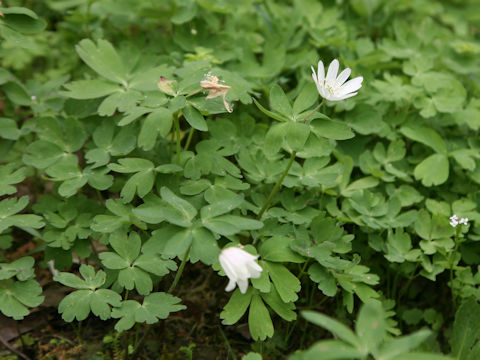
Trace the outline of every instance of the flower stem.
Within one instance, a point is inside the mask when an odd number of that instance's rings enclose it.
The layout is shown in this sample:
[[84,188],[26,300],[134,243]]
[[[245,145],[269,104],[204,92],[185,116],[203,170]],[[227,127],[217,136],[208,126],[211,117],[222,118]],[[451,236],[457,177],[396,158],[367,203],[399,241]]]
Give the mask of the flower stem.
[[280,187],[283,181],[290,169],[293,163],[296,156],[296,151],[291,152],[291,156],[288,164],[280,179],[277,182],[271,192],[264,205],[257,216],[257,220],[261,219],[264,213],[268,208],[274,196]]
[[454,288],[453,279],[454,264],[456,257],[459,245],[459,232],[457,227],[456,232],[454,239],[455,243],[455,247],[453,253],[450,254],[450,283],[452,299],[453,304],[455,307],[456,297],[456,292]]
[[180,156],[181,148],[180,137],[181,135],[180,131],[180,127],[179,120],[180,114],[178,114],[174,119],[174,124],[176,133],[175,138],[176,136],[176,159],[177,165],[180,165]]
[[176,274],[173,282],[170,287],[168,291],[168,293],[172,293],[175,288],[177,285],[183,272],[185,266],[188,259],[192,245],[191,243],[186,252],[178,270]]
[[310,119],[311,116],[320,109],[323,104],[324,104],[325,100],[326,99],[322,99],[322,100],[319,105],[312,110],[303,120],[303,122],[305,122]]
[[196,129],[192,128],[191,128],[188,136],[187,139],[186,143],[184,147],[184,151],[187,151],[190,145],[191,141],[193,137],[194,131]]
[[[188,259],[192,245],[191,243],[189,247],[188,247],[173,281],[168,291],[166,292],[171,294],[176,287],[184,270],[186,263]],[[136,345],[132,353],[132,358],[135,358],[139,350],[143,345],[151,330],[152,326],[153,325],[147,324],[146,329],[142,336]]]
[[187,98],[197,94],[203,91],[203,88],[200,89],[195,91],[194,91],[191,93],[185,96]]

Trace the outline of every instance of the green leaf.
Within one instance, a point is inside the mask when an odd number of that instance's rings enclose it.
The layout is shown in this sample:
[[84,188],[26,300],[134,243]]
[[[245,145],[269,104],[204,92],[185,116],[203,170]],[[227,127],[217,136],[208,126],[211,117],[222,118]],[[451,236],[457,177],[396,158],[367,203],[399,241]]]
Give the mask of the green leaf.
[[357,132],[363,135],[378,133],[382,131],[386,126],[382,120],[382,116],[380,112],[374,107],[370,105],[362,104],[355,107],[355,111],[349,112],[347,118],[349,125]]
[[312,311],[302,311],[301,313],[304,318],[308,321],[314,324],[326,329],[339,338],[351,345],[356,349],[361,349],[361,341],[348,327],[336,320],[332,318],[322,314]]
[[24,196],[18,199],[16,198],[8,198],[0,201],[0,234],[11,226],[24,227],[30,227],[36,229],[40,228],[44,226],[44,224],[41,217],[36,215],[26,214],[14,215],[24,209],[28,204],[29,199],[28,196]]
[[109,241],[116,253],[118,254],[130,264],[137,258],[140,253],[140,247],[142,244],[140,237],[136,232],[132,231],[127,238],[127,234],[123,232],[115,232],[110,236]]
[[6,8],[1,8],[4,15],[1,20],[5,24],[14,30],[24,34],[33,34],[38,33],[44,30],[46,26],[46,22],[38,17],[32,10],[22,7],[10,7]]
[[127,70],[122,60],[112,45],[112,44],[105,40],[99,39],[96,45],[91,39],[83,39],[76,47],[77,53],[86,64],[100,75],[111,81],[125,85],[127,82]]
[[122,173],[128,173],[137,172],[136,174],[130,177],[123,187],[120,194],[125,204],[131,202],[136,193],[142,198],[148,194],[153,187],[155,179],[154,165],[151,161],[140,158],[124,158],[118,160],[120,164],[109,164],[108,167],[114,171]]
[[337,295],[337,287],[335,278],[332,274],[319,264],[314,264],[308,268],[308,273],[311,280],[318,284],[318,288],[322,291],[324,295],[331,297]]
[[236,234],[244,230],[257,230],[263,227],[263,223],[259,221],[248,218],[243,217],[234,215],[224,215],[213,218],[202,219],[202,224],[207,228],[213,232],[222,235],[226,236]]
[[149,274],[139,268],[135,267],[127,267],[119,271],[118,276],[118,284],[124,288],[128,290],[136,289],[139,294],[144,295],[148,295],[153,289],[153,283],[151,278]]
[[[25,179],[26,175],[26,168],[24,167],[18,169],[14,163],[0,166],[0,196],[7,195],[11,195],[17,192],[17,188],[11,185],[14,184],[20,183]],[[0,125],[1,128],[1,122]]]
[[81,80],[68,83],[63,86],[69,91],[65,94],[70,98],[83,100],[88,99],[94,99],[106,96],[117,92],[121,90],[119,86],[113,83],[97,79],[91,80]]
[[33,267],[34,263],[34,259],[28,256],[27,257],[23,257],[14,261],[10,263],[0,263],[0,280],[8,279],[16,276],[18,280],[23,281],[27,280],[34,275],[34,271]]
[[236,323],[244,315],[250,304],[253,294],[253,290],[249,287],[244,295],[241,293],[237,287],[230,299],[220,314],[220,318],[222,319],[222,324],[227,325],[231,325]]
[[293,113],[295,116],[298,115],[312,106],[317,101],[318,97],[318,92],[315,85],[312,83],[307,83],[300,92],[294,102],[293,107]]
[[41,297],[42,289],[36,281],[32,279],[24,281],[13,281],[11,278],[6,280],[0,280],[0,310],[5,316],[10,317],[16,320],[21,320],[30,313],[27,307],[35,307],[41,304],[44,300],[44,296]]
[[172,112],[165,108],[159,108],[149,114],[144,121],[138,137],[138,145],[147,151],[153,149],[156,143],[158,134],[162,137],[166,137],[169,133],[171,129],[173,121]]
[[456,359],[462,360],[466,359],[474,343],[477,342],[480,337],[480,306],[476,300],[471,298],[463,302],[456,312],[455,319],[453,326],[452,353]]
[[[26,88],[19,83],[15,82],[9,82],[2,86],[2,90],[13,103],[17,105],[24,106],[31,106],[32,104],[31,98],[28,94]],[[4,30],[8,28],[3,28],[2,34]],[[0,26],[0,30],[2,29]]]
[[411,126],[403,126],[400,130],[401,133],[407,137],[413,140],[424,144],[430,147],[435,151],[440,154],[447,155],[447,148],[445,142],[439,134],[433,129],[421,126]]
[[416,332],[405,336],[404,336],[387,341],[383,345],[379,350],[377,358],[380,360],[393,360],[396,356],[409,353],[412,350],[416,348],[426,340],[430,336],[432,332],[428,330],[420,330]]
[[301,354],[301,360],[316,360],[318,359],[327,360],[360,359],[365,355],[360,351],[356,349],[349,345],[337,340],[323,340],[316,343],[309,349],[305,352]]
[[208,127],[206,122],[202,114],[196,109],[190,105],[187,105],[187,106],[183,108],[183,114],[186,120],[190,126],[197,130],[202,131],[208,131]]
[[286,130],[289,123],[282,123],[280,124],[276,123],[271,125],[265,137],[264,150],[267,155],[274,155],[279,152],[283,145],[286,134]]
[[201,227],[196,227],[198,228],[193,229],[191,233],[193,238],[192,246],[190,254],[191,261],[198,259],[204,263],[204,264],[211,265],[217,261],[220,250],[217,241],[211,232],[206,229]]
[[282,300],[285,302],[297,301],[298,297],[297,292],[299,292],[301,288],[301,284],[297,277],[290,272],[284,265],[269,262],[261,261],[262,267],[267,271],[279,294]]
[[163,187],[159,190],[163,200],[164,200],[170,205],[172,212],[168,211],[167,207],[164,215],[166,219],[175,224],[182,226],[181,224],[190,225],[193,218],[197,215],[197,211],[194,206],[187,201],[181,198],[174,194],[171,190],[166,187]]
[[284,236],[274,236],[262,242],[259,248],[259,252],[262,259],[269,261],[278,262],[288,262],[301,263],[305,261],[303,257],[291,250],[290,245],[294,239]]
[[425,159],[419,164],[415,167],[414,171],[414,175],[417,180],[421,180],[422,184],[427,187],[431,187],[433,185],[439,185],[444,183],[448,179],[449,175],[449,164],[448,159],[445,155],[441,154],[433,154]]
[[82,276],[85,280],[83,280],[71,273],[63,272],[55,275],[54,280],[59,282],[67,286],[79,289],[88,289],[93,290],[100,287],[104,284],[106,279],[106,275],[104,271],[100,270],[95,274],[95,271],[93,267],[89,265],[84,265],[82,264],[79,269]]
[[345,140],[354,137],[354,134],[351,130],[348,125],[339,121],[330,120],[330,119],[321,118],[319,119],[315,119],[310,122],[311,131],[320,137],[324,137],[329,139],[340,140]]
[[243,360],[262,360],[262,356],[258,353],[250,352],[249,353],[243,356],[242,359]]
[[121,303],[121,296],[117,293],[108,289],[88,290],[84,289],[75,291],[65,297],[60,303],[58,309],[65,321],[70,322],[76,318],[79,321],[85,320],[90,312],[99,317],[103,320],[110,318],[111,314],[111,307],[118,307]]
[[278,113],[286,117],[287,118],[291,118],[293,115],[293,110],[288,99],[283,90],[279,85],[275,84],[270,90],[270,95],[269,99],[271,108]]
[[134,265],[148,272],[161,277],[167,274],[172,270],[176,270],[177,266],[175,262],[171,260],[165,260],[161,258],[158,254],[144,253],[146,254],[142,254],[135,260]]
[[16,140],[22,135],[22,131],[18,129],[17,124],[15,121],[16,120],[0,117],[0,137],[1,137],[8,140]]
[[286,146],[292,151],[301,151],[304,147],[310,132],[309,126],[303,123],[288,122],[285,127],[286,134],[285,139]]
[[357,335],[361,342],[369,353],[376,353],[379,346],[385,339],[387,325],[385,319],[384,311],[380,302],[372,300],[363,305],[359,313],[355,327]]
[[284,302],[280,297],[277,291],[273,287],[270,292],[261,294],[263,300],[281,317],[285,320],[289,321],[296,320],[297,314],[294,312],[295,306],[293,302]]
[[453,360],[450,356],[446,356],[438,353],[431,353],[409,352],[411,353],[399,355],[392,359],[393,360]]
[[261,298],[258,294],[254,294],[252,298],[250,307],[248,320],[250,333],[254,340],[264,340],[268,337],[272,337],[274,332],[272,321],[268,311]]
[[281,122],[285,122],[288,121],[288,118],[274,112],[270,111],[265,108],[254,98],[253,99],[254,102],[261,112],[273,119],[277,120]]
[[143,323],[152,324],[157,322],[161,319],[166,319],[170,313],[179,311],[187,308],[183,305],[178,304],[182,300],[167,293],[157,292],[144,297],[143,304],[141,304],[134,300],[123,301],[120,306],[112,310],[112,318],[120,319],[115,326],[115,330],[119,331],[119,332],[130,329],[136,323]]

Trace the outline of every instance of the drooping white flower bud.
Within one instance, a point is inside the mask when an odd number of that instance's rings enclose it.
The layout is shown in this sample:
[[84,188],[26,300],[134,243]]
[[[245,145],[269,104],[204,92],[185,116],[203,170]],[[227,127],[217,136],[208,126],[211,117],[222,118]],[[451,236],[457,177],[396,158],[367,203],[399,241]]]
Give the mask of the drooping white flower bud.
[[229,247],[222,250],[219,256],[219,260],[222,268],[229,279],[229,282],[225,290],[228,291],[233,291],[237,283],[241,293],[246,293],[248,286],[248,278],[259,278],[263,269],[255,261],[258,257],[258,255],[253,255],[242,249],[234,246],[235,247]]

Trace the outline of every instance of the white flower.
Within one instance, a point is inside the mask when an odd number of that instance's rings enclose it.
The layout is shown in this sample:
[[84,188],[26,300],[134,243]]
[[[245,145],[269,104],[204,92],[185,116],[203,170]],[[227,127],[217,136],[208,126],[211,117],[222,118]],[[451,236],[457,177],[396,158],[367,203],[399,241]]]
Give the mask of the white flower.
[[331,101],[339,101],[357,95],[357,90],[361,88],[362,85],[363,77],[357,77],[346,82],[351,73],[350,67],[345,69],[337,76],[339,68],[339,63],[337,59],[334,59],[329,66],[326,77],[323,62],[319,60],[318,65],[317,74],[312,65],[312,76],[320,95],[324,98]]
[[450,220],[450,224],[452,227],[456,227],[457,225],[462,224],[467,225],[469,219],[467,218],[461,218],[459,219],[456,214],[454,214],[449,218]]
[[452,215],[449,219],[450,219],[450,224],[452,227],[456,227],[457,226],[459,222],[458,223],[458,218],[456,214]]
[[253,255],[238,247],[229,247],[222,250],[219,256],[219,260],[222,268],[228,277],[229,278],[229,282],[225,290],[228,291],[232,291],[237,283],[241,293],[246,293],[248,286],[248,278],[259,278],[263,269],[254,261],[259,257],[254,255]]

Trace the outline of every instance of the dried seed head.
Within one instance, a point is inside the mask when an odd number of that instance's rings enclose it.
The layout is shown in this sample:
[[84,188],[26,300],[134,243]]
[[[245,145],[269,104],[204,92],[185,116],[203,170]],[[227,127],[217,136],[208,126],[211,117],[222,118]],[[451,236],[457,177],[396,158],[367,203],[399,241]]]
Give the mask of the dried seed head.
[[217,97],[222,96],[223,102],[226,109],[229,113],[233,112],[233,108],[226,100],[226,96],[231,87],[223,84],[219,84],[219,79],[215,76],[209,73],[208,73],[202,81],[200,81],[200,85],[203,90],[209,91],[208,96],[207,94],[206,99],[212,99]]

